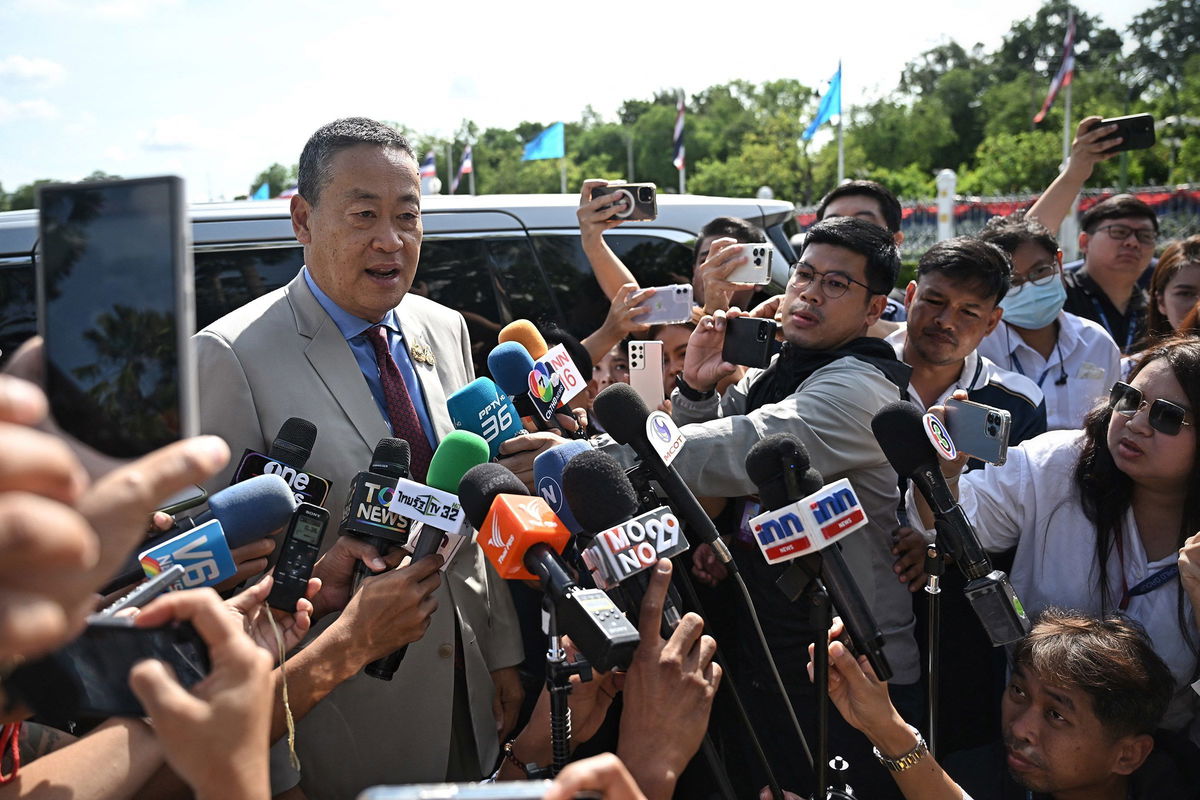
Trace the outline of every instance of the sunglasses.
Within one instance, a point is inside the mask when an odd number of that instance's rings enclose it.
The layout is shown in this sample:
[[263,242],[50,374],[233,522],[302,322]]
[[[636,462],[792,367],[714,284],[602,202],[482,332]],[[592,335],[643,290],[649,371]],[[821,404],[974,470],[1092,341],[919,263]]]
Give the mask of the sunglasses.
[[1166,400],[1158,399],[1151,403],[1145,400],[1141,391],[1124,382],[1116,382],[1111,389],[1110,403],[1114,411],[1128,418],[1132,418],[1144,408],[1149,406],[1149,424],[1154,430],[1170,436],[1177,435],[1183,426],[1193,424],[1184,420],[1189,411],[1181,406]]

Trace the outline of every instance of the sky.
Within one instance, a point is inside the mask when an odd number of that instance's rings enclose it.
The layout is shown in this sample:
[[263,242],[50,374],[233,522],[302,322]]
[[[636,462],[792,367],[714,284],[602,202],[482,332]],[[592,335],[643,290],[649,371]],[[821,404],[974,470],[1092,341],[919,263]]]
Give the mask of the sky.
[[[907,60],[946,40],[994,49],[1013,22],[1035,15],[1041,0],[910,2],[801,3],[754,0],[738,4],[693,0],[682,17],[679,3],[484,2],[469,0],[437,6],[367,0],[346,3],[304,0],[0,0],[0,183],[7,192],[38,178],[76,180],[98,169],[128,177],[169,173],[183,176],[193,202],[248,194],[254,177],[273,162],[292,165],[311,131],[338,116],[361,115],[397,121],[422,134],[449,136],[468,118],[481,127],[512,127],[522,121],[578,120],[587,104],[611,121],[625,98],[651,98],[657,90],[678,87],[689,93],[738,78],[756,82],[790,77],[817,88],[844,61],[843,103],[855,105],[890,92]],[[1077,5],[1119,31],[1152,2],[1148,0],[1076,0]],[[835,32],[853,26],[853,44]]]

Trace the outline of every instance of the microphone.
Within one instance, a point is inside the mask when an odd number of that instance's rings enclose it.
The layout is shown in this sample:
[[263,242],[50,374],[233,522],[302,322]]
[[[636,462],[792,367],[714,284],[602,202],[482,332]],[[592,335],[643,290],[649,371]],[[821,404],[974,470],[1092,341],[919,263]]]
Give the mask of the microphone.
[[231,481],[232,485],[262,474],[275,474],[283,478],[294,491],[297,503],[306,502],[316,505],[324,505],[332,485],[329,479],[302,471],[310,456],[317,434],[316,426],[307,420],[293,416],[283,423],[276,438],[265,455],[248,449],[244,453]]
[[978,539],[976,532],[952,493],[941,471],[938,457],[925,432],[922,411],[911,402],[897,401],[882,408],[872,420],[872,430],[890,464],[900,476],[912,480],[933,511],[938,542],[955,561],[968,581],[964,591],[994,646],[1010,643],[1024,637],[1031,625],[1004,571],[993,570],[989,557]]
[[[153,575],[177,562],[185,566],[187,579],[184,585],[213,585],[224,581],[236,571],[228,551],[265,537],[287,524],[297,505],[293,492],[282,478],[276,475],[262,475],[223,489],[208,498],[209,509],[194,517],[177,517],[171,528],[147,539],[141,552],[132,554],[112,579],[100,591],[106,594],[145,578],[148,571]],[[218,576],[218,580],[207,582],[210,576]]]
[[[659,507],[638,516],[638,498],[633,486],[616,460],[603,451],[589,450],[578,455],[567,464],[563,472],[563,487],[572,509],[578,509],[577,518],[591,543],[581,554],[599,588],[618,592],[624,612],[636,625],[644,596],[649,583],[646,571],[661,558],[672,558],[690,549],[678,518],[666,507]],[[678,597],[673,586],[663,608],[662,634],[666,640],[679,622]]]
[[[437,552],[447,541],[443,571],[471,533],[455,492],[465,472],[472,467],[489,461],[489,445],[480,437],[467,431],[454,431],[442,439],[432,457],[426,475],[427,485],[399,477],[388,510],[420,524],[413,545],[411,558],[413,562]],[[371,662],[364,668],[367,675],[384,680],[391,680],[406,654],[408,644],[389,655]]]
[[519,319],[508,324],[498,334],[498,342],[502,343],[512,341],[520,343],[534,360],[545,364],[558,375],[564,388],[562,400],[565,405],[586,387],[586,381],[563,344],[559,344],[549,349],[545,339],[536,326],[527,319]]
[[[883,651],[884,638],[836,542],[867,524],[867,519],[849,481],[841,479],[826,486],[820,473],[810,466],[809,456],[801,441],[791,433],[767,436],[752,447],[745,459],[747,474],[756,485],[765,511],[749,521],[757,543],[768,563],[772,564],[803,557],[802,568],[808,575],[821,577],[833,605],[842,619],[855,651],[866,655],[877,676],[883,681],[889,680],[893,673]],[[795,578],[788,569],[780,580],[790,584]],[[797,583],[802,587],[807,581],[800,579]]]
[[465,474],[459,488],[461,502],[471,524],[480,532],[477,541],[501,578],[522,580],[537,579],[553,605],[559,630],[571,636],[575,645],[594,668],[603,671],[628,668],[640,639],[638,631],[602,590],[579,588],[567,564],[559,555],[570,539],[570,534],[540,497],[530,497],[518,478],[501,465],[488,463],[475,466]]
[[[603,426],[616,442],[631,446],[666,495],[671,506],[689,531],[710,545],[717,556],[731,574],[737,573],[738,569],[726,544],[720,539],[713,523],[677,472],[669,463],[683,443],[683,437],[667,415],[658,411],[651,413],[641,398],[628,383],[615,383],[602,390],[594,399],[593,410]],[[649,433],[652,426],[656,440],[664,449],[660,452],[650,440]]]
[[497,458],[500,444],[509,439],[525,433],[520,421],[521,415],[507,395],[499,389],[494,381],[484,376],[473,381],[451,395],[447,401],[447,410],[455,428],[472,432],[482,437],[488,443],[491,458]]
[[534,486],[539,494],[572,534],[577,535],[583,530],[572,511],[570,504],[566,499],[563,482],[564,470],[568,463],[579,454],[592,451],[591,445],[585,440],[573,440],[553,447],[539,454],[534,460]]
[[546,365],[535,362],[523,345],[509,340],[498,345],[488,355],[488,367],[499,387],[512,398],[515,406],[523,417],[532,418],[540,430],[548,430],[547,423],[553,416],[562,399],[563,387],[556,374]]
[[[370,467],[367,471],[359,472],[350,483],[343,515],[339,528],[340,533],[363,538],[381,554],[385,553],[392,544],[402,545],[407,542],[412,524],[410,520],[390,509],[397,481],[409,475],[410,451],[408,442],[402,439],[389,437],[379,440],[373,453]],[[355,586],[372,572],[360,561],[355,565],[354,580]]]

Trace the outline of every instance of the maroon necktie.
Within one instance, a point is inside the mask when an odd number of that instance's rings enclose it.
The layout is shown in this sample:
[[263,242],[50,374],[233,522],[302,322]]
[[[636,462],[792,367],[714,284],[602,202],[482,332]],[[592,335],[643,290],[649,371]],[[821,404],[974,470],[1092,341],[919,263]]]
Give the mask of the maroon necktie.
[[373,347],[378,365],[388,415],[394,436],[405,440],[409,443],[411,460],[410,470],[413,478],[421,482],[425,481],[427,470],[432,456],[432,449],[419,419],[403,378],[390,352],[386,327],[380,324],[372,326],[366,333]]

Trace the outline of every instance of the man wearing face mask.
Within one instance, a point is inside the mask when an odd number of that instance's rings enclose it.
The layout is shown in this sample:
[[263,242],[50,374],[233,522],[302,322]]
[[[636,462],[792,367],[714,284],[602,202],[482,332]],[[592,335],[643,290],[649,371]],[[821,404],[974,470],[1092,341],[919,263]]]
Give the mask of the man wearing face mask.
[[1062,310],[1067,296],[1061,273],[1061,252],[1052,233],[1038,221],[1020,213],[991,219],[978,237],[1007,251],[1013,263],[1013,286],[1000,304],[1004,311],[1002,321],[980,344],[977,352],[1004,367],[1036,381],[1045,396],[1048,430],[1080,428],[1087,410],[1107,397],[1109,387],[1120,378],[1120,351],[1101,325]]

